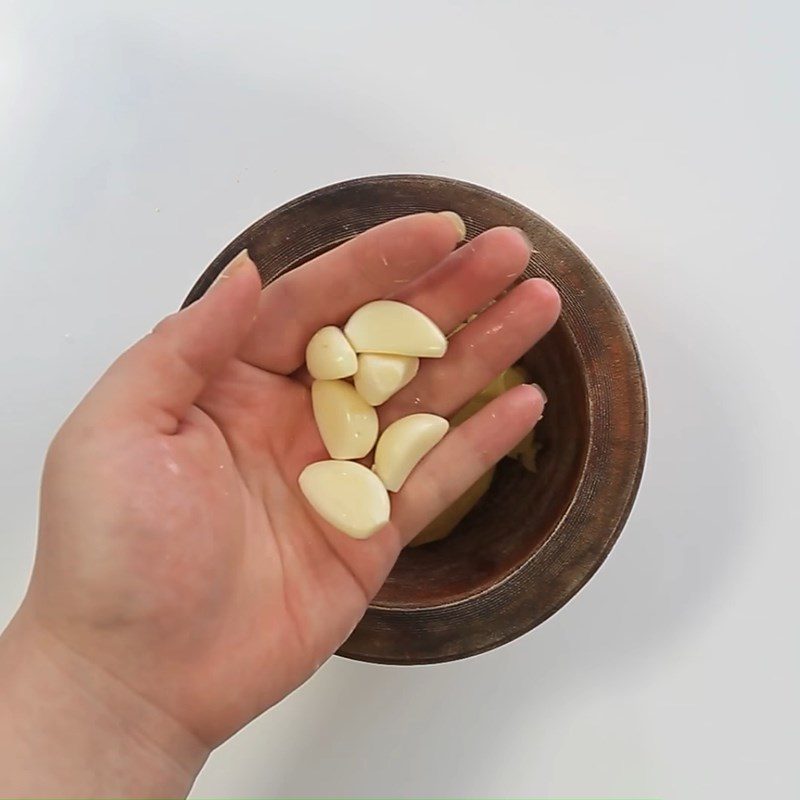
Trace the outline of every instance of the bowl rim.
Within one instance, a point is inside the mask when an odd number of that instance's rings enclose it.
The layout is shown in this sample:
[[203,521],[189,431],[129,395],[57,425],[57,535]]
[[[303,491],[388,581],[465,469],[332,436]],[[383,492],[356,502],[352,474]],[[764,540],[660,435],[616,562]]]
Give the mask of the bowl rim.
[[[523,229],[536,244],[545,236],[549,248],[561,256],[561,268],[556,274],[529,266],[525,276],[543,276],[553,281],[563,296],[562,318],[583,360],[591,349],[591,371],[598,380],[585,386],[589,400],[589,440],[573,495],[547,539],[518,566],[489,587],[449,602],[425,607],[370,605],[364,617],[337,654],[354,660],[390,664],[426,664],[456,660],[491,650],[522,636],[561,609],[595,575],[619,537],[635,501],[645,466],[649,419],[643,363],[627,320],[609,285],[586,256],[566,235],[538,214],[513,199],[479,185],[447,177],[419,174],[391,174],[367,176],[327,185],[286,202],[249,226],[223,249],[200,276],[184,301],[183,307],[200,298],[233,255],[260,238],[268,227],[295,217],[297,225],[333,198],[363,204],[374,192],[400,196],[401,213],[449,208],[459,213],[459,198],[480,199],[503,211],[509,222]],[[329,246],[381,221],[399,215],[395,209],[371,208],[373,218],[327,242]],[[574,324],[588,314],[591,323],[599,323],[607,339],[601,343],[596,336],[576,335]],[[267,283],[310,257],[303,258],[267,276]],[[611,489],[599,494],[598,476],[610,477]],[[428,198],[448,195],[448,204],[426,203]],[[625,402],[611,403],[611,384],[617,396],[622,393]],[[586,315],[581,306],[590,290],[591,304]],[[582,543],[578,553],[572,550],[571,535]],[[579,279],[577,289],[566,280]],[[470,229],[472,220],[462,212]],[[586,527],[591,522],[594,536]]]

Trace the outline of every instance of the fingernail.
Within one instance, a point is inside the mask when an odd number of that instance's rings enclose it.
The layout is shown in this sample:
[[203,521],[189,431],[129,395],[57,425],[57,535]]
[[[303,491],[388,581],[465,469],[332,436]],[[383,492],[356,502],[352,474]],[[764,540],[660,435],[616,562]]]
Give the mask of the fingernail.
[[465,223],[461,217],[455,212],[447,210],[445,211],[438,212],[439,214],[449,220],[457,231],[459,237],[458,241],[463,241],[466,237],[467,232]]
[[512,226],[512,230],[516,231],[523,240],[525,244],[529,251],[533,251],[533,244],[527,233],[522,229],[516,226]]
[[547,395],[541,386],[535,383],[531,383],[530,385],[539,392],[542,398],[544,404],[546,404],[548,401]]
[[252,262],[249,256],[247,249],[243,249],[240,253],[235,256],[225,267],[214,280],[210,288],[212,289],[224,280],[228,279],[249,266]]

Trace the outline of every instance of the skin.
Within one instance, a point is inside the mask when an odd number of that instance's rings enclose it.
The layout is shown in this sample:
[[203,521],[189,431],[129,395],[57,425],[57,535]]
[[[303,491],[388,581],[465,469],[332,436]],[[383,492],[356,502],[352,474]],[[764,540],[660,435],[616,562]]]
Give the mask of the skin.
[[[494,228],[459,248],[460,222],[451,215],[426,213],[397,219],[372,229],[262,289],[257,271],[246,255],[237,257],[203,299],[169,318],[118,359],[64,424],[48,452],[43,479],[38,549],[29,589],[19,611],[0,639],[0,794],[6,796],[185,796],[211,750],[305,681],[349,635],[387,575],[403,546],[527,433],[543,414],[544,398],[537,386],[517,386],[453,431],[425,458],[393,500],[392,522],[367,542],[352,540],[323,522],[300,495],[296,478],[307,464],[327,457],[313,421],[303,358],[306,341],[324,324],[342,324],[361,303],[386,296],[412,303],[448,332],[514,283],[528,261],[530,245],[515,228]],[[560,309],[558,294],[546,281],[523,281],[454,336],[444,359],[425,361],[417,378],[379,410],[382,426],[412,410],[449,415],[527,350],[554,324]]]

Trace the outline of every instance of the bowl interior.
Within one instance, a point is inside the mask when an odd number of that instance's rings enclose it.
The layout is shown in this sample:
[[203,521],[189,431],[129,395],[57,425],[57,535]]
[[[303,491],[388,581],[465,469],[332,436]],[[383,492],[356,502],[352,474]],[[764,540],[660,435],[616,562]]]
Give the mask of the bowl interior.
[[[589,438],[589,421],[586,377],[575,342],[566,323],[562,320],[521,360],[528,373],[546,392],[548,401],[543,418],[536,426],[536,471],[532,473],[511,459],[503,459],[499,464],[489,490],[446,539],[417,547],[404,549],[382,588],[370,605],[375,608],[400,609],[429,608],[455,602],[488,590],[532,557],[553,531],[572,500],[583,469]],[[344,236],[309,250],[305,258],[291,265],[293,269],[352,238]],[[470,239],[479,232],[468,225]]]
[[584,377],[574,344],[565,325],[559,324],[522,360],[533,380],[544,388],[549,402],[534,434],[537,445],[536,472],[532,473],[511,459],[505,459],[500,463],[489,490],[448,538],[419,547],[405,549],[386,582],[372,604],[379,607],[414,608],[437,606],[457,601],[491,588],[530,558],[550,535],[574,496],[586,454],[589,437],[588,404]]

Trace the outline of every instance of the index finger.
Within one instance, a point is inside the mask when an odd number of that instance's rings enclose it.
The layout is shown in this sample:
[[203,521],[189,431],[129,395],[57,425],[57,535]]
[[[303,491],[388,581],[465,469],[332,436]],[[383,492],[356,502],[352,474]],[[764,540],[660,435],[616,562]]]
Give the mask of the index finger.
[[428,212],[398,218],[377,226],[280,277],[263,290],[255,324],[239,355],[241,359],[262,369],[283,374],[290,374],[303,363],[306,344],[317,330],[326,325],[343,323],[350,314],[365,303],[395,293],[401,287],[437,264],[453,250],[466,234],[464,223],[455,212],[446,211],[438,213]]

